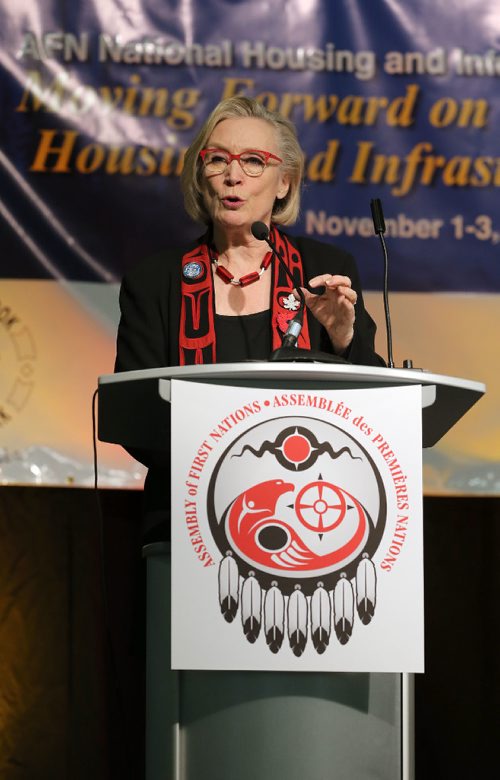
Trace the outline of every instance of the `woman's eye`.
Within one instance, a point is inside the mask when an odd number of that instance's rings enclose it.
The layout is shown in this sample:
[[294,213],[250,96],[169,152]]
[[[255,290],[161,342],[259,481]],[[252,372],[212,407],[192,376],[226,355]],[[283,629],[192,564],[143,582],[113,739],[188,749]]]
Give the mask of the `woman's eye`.
[[244,162],[249,164],[252,165],[259,166],[263,166],[265,165],[265,161],[260,157],[256,155],[249,155],[244,157],[243,158]]
[[212,163],[227,163],[227,156],[226,156],[221,153],[214,153],[209,157],[209,161]]

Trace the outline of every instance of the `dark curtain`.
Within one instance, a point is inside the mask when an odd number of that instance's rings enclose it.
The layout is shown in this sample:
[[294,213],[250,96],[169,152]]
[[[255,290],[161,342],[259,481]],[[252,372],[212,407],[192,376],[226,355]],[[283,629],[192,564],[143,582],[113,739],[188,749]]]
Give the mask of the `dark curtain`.
[[[103,539],[94,491],[70,488],[3,487],[0,491],[0,777],[4,780],[107,780],[140,778],[143,758],[143,689],[144,683],[143,566],[140,555],[139,516],[142,495],[134,491],[100,490],[103,519]],[[499,661],[498,654],[500,575],[500,498],[472,497],[468,498],[425,498],[424,508],[426,643],[426,673],[416,677],[416,766],[418,779],[487,777],[496,761],[498,730]]]
[[[142,743],[142,706],[143,660],[141,626],[137,624],[137,607],[141,582],[140,546],[137,519],[140,513],[141,494],[134,491],[100,491],[103,514],[104,568],[101,559],[101,529],[94,490],[65,488],[1,487],[0,492],[0,777],[4,780],[79,780],[139,777]],[[106,580],[107,599],[103,599],[103,574]]]
[[500,498],[467,497],[463,498],[428,498],[424,500],[424,547],[426,662],[426,673],[416,677],[416,759],[417,779],[433,778],[476,779],[496,776],[497,770],[492,770],[498,763],[499,718],[498,714],[500,657],[498,647],[500,631]]

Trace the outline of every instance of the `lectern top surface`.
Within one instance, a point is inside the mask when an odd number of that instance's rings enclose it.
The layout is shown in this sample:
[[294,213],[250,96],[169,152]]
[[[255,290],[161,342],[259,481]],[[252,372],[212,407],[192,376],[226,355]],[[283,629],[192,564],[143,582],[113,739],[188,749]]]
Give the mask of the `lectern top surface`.
[[456,387],[482,395],[486,389],[483,383],[467,379],[437,374],[422,369],[400,369],[353,365],[298,362],[271,362],[247,361],[239,363],[231,363],[196,366],[179,366],[139,370],[100,376],[99,383],[104,384],[145,379],[184,379],[200,381],[223,380],[241,380],[246,378],[251,381],[264,380],[300,380],[332,382],[349,382],[354,380],[360,383],[380,384],[381,386],[415,384]]
[[[418,385],[423,387],[422,402],[423,447],[433,446],[485,393],[484,384],[470,380],[436,374],[419,369],[399,369],[350,365],[297,362],[249,362],[241,363],[159,368],[133,371],[101,376],[99,380],[99,439],[119,443],[125,446],[163,448],[165,444],[162,425],[167,423],[164,419],[167,413],[165,401],[170,401],[170,380],[185,380],[195,383],[271,388],[280,387],[294,389],[310,388],[338,390],[348,388],[366,389]],[[132,408],[140,413],[129,414]]]

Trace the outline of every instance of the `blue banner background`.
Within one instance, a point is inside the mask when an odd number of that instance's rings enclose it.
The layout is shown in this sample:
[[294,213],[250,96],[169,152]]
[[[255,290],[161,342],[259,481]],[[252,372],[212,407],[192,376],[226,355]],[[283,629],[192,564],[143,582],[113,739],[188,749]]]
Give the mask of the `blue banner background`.
[[[382,295],[383,262],[370,214],[370,199],[382,199],[387,227],[395,363],[408,359],[434,372],[487,382],[488,395],[436,447],[424,453],[424,487],[429,493],[500,493],[499,380],[495,360],[500,319],[499,211],[500,161],[498,142],[500,55],[500,14],[497,0],[406,1],[384,0],[280,0],[264,4],[246,0],[98,0],[24,1],[21,7],[0,1],[0,483],[92,484],[91,440],[86,414],[98,375],[112,372],[118,315],[117,284],[126,268],[167,245],[183,244],[203,231],[185,215],[179,185],[182,155],[209,112],[223,96],[240,91],[288,114],[296,124],[307,159],[301,218],[293,230],[344,246],[356,256],[369,310],[379,325],[377,349],[386,356]],[[142,484],[143,474],[118,447],[101,445],[100,483],[118,486]]]
[[[126,8],[110,0],[99,4],[88,1],[46,5],[41,16],[38,3],[26,4],[18,16],[13,8],[0,10],[3,59],[0,144],[2,151],[2,276],[16,278],[64,278],[74,280],[114,280],[130,264],[167,243],[180,243],[200,231],[184,215],[178,184],[179,157],[211,108],[226,94],[241,90],[287,112],[296,123],[309,165],[329,148],[334,159],[323,163],[306,179],[301,220],[294,228],[348,247],[358,259],[365,288],[381,288],[381,260],[368,222],[370,198],[381,197],[389,229],[392,289],[406,291],[496,291],[500,290],[498,192],[500,180],[497,133],[500,17],[492,0],[456,0],[445,5],[428,2],[300,2],[280,0],[270,7],[242,0],[181,3],[137,0]],[[147,38],[154,53],[171,43],[170,61],[182,59],[182,48],[195,44],[202,50],[204,64],[158,64],[143,48]],[[400,101],[407,95],[403,114],[408,126],[390,126],[383,106],[374,120],[366,117],[366,100]],[[332,70],[317,71],[320,54],[301,70],[299,56],[310,57],[313,47],[324,57],[346,52],[347,63],[331,62]],[[407,194],[401,183],[413,148],[421,150]],[[158,161],[165,149],[171,150],[173,171],[164,176],[158,172]],[[113,146],[121,162],[130,173],[106,172]],[[114,35],[122,42],[120,62],[114,62],[111,52]],[[460,75],[465,54],[477,75]],[[375,174],[376,155],[385,155],[385,173]],[[358,155],[369,147],[373,145],[362,173]],[[448,163],[448,183],[443,182],[441,157]],[[387,165],[399,168],[391,183]],[[398,62],[404,73],[388,73]],[[480,171],[473,168],[476,158],[483,158]],[[351,181],[358,159],[358,182]],[[430,174],[431,157],[439,160]]]

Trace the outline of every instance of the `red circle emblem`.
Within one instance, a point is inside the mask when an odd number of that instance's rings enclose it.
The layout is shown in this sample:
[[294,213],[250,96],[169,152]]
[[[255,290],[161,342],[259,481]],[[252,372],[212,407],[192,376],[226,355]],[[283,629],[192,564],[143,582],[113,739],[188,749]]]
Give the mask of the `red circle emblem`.
[[305,462],[311,453],[311,444],[305,437],[297,433],[294,433],[286,438],[282,445],[282,453],[289,462],[297,464]]

